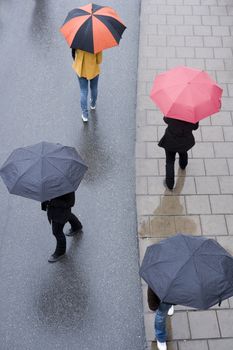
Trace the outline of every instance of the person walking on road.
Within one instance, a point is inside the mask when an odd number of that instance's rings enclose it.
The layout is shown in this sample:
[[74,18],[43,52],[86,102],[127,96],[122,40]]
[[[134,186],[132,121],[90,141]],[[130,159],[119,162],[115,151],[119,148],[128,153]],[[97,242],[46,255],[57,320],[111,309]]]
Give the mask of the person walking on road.
[[161,303],[160,299],[158,297],[148,285],[147,298],[148,296],[148,305],[150,309],[151,310],[155,312],[155,319],[154,323],[155,337],[157,341],[157,344],[158,350],[167,350],[167,347],[166,342],[167,338],[166,323],[167,315],[172,316],[174,312],[174,306],[170,304],[166,303]]
[[91,92],[90,101],[90,110],[96,110],[96,104],[98,92],[98,83],[100,71],[100,65],[102,62],[102,52],[96,53],[96,54],[88,52],[78,49],[72,49],[72,56],[74,61],[72,66],[76,73],[78,77],[80,88],[80,101],[82,112],[82,118],[83,122],[88,122],[88,82],[90,82],[90,94]]
[[53,254],[49,257],[48,261],[51,263],[55,262],[61,259],[64,255],[66,251],[66,238],[63,231],[66,222],[70,222],[71,228],[66,235],[68,236],[72,236],[79,232],[82,228],[82,225],[78,218],[71,212],[71,208],[75,205],[75,193],[71,192],[66,194],[41,203],[41,209],[47,212],[48,219],[52,227],[52,232],[56,239],[57,243],[56,248]]
[[199,123],[194,124],[181,120],[176,119],[168,118],[164,115],[164,122],[168,125],[163,136],[157,145],[165,149],[166,159],[166,175],[165,182],[167,187],[172,190],[174,186],[174,165],[177,151],[179,155],[179,165],[182,170],[184,170],[188,163],[188,155],[187,151],[192,148],[195,144],[195,140],[192,131],[198,129]]

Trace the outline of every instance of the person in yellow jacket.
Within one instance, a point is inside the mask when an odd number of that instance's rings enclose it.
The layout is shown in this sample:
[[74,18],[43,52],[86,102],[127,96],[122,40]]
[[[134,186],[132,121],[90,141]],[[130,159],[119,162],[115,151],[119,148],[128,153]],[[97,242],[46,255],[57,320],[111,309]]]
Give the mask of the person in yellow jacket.
[[77,49],[72,49],[72,56],[74,61],[72,66],[76,73],[78,77],[80,86],[80,100],[82,112],[82,118],[83,122],[88,122],[88,105],[87,101],[88,97],[88,81],[90,81],[90,91],[91,95],[90,100],[90,109],[95,110],[98,92],[98,82],[100,70],[100,66],[99,66],[102,62],[102,52],[95,54],[84,51]]

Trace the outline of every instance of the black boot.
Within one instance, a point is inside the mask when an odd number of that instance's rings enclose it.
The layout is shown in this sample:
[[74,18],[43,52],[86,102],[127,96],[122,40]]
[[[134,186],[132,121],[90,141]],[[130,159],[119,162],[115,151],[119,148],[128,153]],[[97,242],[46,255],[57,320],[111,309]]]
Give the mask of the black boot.
[[80,222],[80,225],[75,228],[73,228],[71,227],[67,233],[65,235],[69,237],[71,237],[79,233],[82,229],[82,225]]
[[165,183],[166,181],[166,185],[170,191],[171,190],[172,190],[174,186],[174,178],[166,178]]
[[54,253],[55,254],[53,254],[49,257],[48,262],[53,263],[58,261],[64,257],[65,255],[65,253],[61,255],[58,255]]
[[63,258],[66,252],[66,239],[64,234],[62,231],[62,234],[58,236],[57,234],[56,238],[57,242],[56,248],[53,254],[49,257],[48,262],[52,263],[55,262],[56,262]]
[[187,152],[185,153],[179,153],[179,165],[182,170],[186,170],[185,169],[188,163],[188,156]]

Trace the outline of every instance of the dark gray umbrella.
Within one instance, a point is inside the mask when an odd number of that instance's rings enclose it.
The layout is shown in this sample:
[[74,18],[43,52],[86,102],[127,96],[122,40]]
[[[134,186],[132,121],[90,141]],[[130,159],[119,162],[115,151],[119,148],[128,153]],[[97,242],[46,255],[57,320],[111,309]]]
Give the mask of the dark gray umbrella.
[[43,202],[64,194],[75,191],[78,187],[87,169],[87,167],[77,152],[74,148],[57,144],[45,142],[42,142],[37,144],[17,149],[13,151],[0,170],[0,175],[2,178],[10,193]]
[[152,245],[147,248],[140,270],[140,275],[163,302],[188,306],[200,309],[207,309],[223,300],[233,296],[233,257],[213,239],[209,239],[202,237],[188,236],[181,234],[176,235],[176,236],[163,240],[157,244]]

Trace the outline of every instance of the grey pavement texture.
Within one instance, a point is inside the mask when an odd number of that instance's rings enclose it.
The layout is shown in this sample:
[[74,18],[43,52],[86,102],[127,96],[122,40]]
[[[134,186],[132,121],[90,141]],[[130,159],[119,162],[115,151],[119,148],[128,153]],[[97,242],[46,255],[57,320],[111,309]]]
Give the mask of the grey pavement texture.
[[76,147],[89,169],[77,192],[75,212],[83,223],[83,235],[68,239],[67,257],[56,264],[48,264],[47,259],[56,246],[48,221],[38,202],[9,195],[2,181],[0,185],[1,208],[0,225],[1,229],[0,240],[0,350],[93,350],[140,350],[146,347],[140,281],[138,273],[138,247],[135,202],[135,171],[134,154],[135,116],[139,15],[139,0],[108,1],[109,5],[115,8],[128,27],[119,46],[104,52],[97,110],[92,115],[88,124],[84,126],[81,120],[78,81],[71,67],[72,62],[71,53],[59,30],[68,11],[76,6],[84,5],[86,1],[29,0],[24,2],[17,0],[2,0],[0,4],[0,38],[1,42],[0,75],[1,116],[0,121],[0,161],[1,165],[14,148],[43,141],[56,142]]
[[[140,262],[143,257],[147,246],[157,242],[161,239],[182,232],[194,235],[203,235],[214,238],[233,255],[233,109],[233,41],[232,37],[233,15],[233,4],[231,0],[141,0],[140,29],[136,120],[137,128],[136,149],[136,185]],[[200,127],[195,133],[196,144],[189,154],[189,163],[185,172],[180,170],[176,163],[176,185],[172,192],[165,189],[163,183],[165,172],[165,161],[164,150],[157,146],[157,142],[163,134],[165,127],[161,113],[150,99],[149,95],[155,76],[161,72],[179,65],[184,65],[205,70],[223,87],[222,108],[220,112],[200,122]],[[197,311],[176,305],[174,316],[168,320],[169,335],[168,350],[224,350],[233,348],[233,303],[232,298],[223,302],[220,308],[216,306],[206,311]],[[157,349],[154,339],[153,323],[154,315],[148,308],[146,298],[146,284],[142,281],[146,335],[149,349]]]

